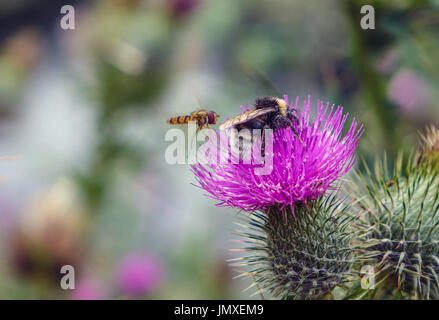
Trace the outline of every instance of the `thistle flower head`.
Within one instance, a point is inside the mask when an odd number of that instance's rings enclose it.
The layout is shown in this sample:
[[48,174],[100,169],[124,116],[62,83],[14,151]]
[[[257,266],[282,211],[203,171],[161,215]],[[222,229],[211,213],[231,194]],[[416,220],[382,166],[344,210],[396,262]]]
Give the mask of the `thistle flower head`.
[[[206,157],[204,163],[197,163],[191,167],[201,187],[208,192],[209,196],[220,201],[218,205],[237,207],[245,211],[252,211],[266,207],[279,206],[283,208],[290,206],[294,214],[294,204],[298,202],[305,202],[316,199],[332,186],[334,182],[351,168],[355,161],[354,152],[363,129],[354,119],[347,133],[343,136],[342,132],[348,115],[343,113],[343,108],[319,102],[317,109],[317,117],[311,121],[310,96],[298,114],[298,122],[292,124],[300,136],[300,141],[290,127],[276,130],[273,134],[272,150],[268,150],[265,144],[265,163],[245,163],[234,161],[218,161],[216,152]],[[217,149],[221,159],[234,159],[230,153],[231,145],[230,141],[231,133],[220,136],[219,141],[213,141],[205,148],[210,150]],[[253,143],[256,154],[260,154],[262,143],[260,139]],[[285,96],[289,109],[293,107]],[[293,109],[297,110],[298,97]]]
[[366,166],[364,174],[359,174],[357,179],[352,182],[350,190],[354,190],[354,194],[358,204],[359,221],[358,225],[360,254],[366,263],[373,266],[376,274],[383,279],[374,283],[381,282],[387,286],[383,292],[398,292],[410,298],[414,297],[428,299],[439,297],[439,247],[438,243],[439,229],[439,172],[435,172],[431,166],[419,166],[415,157],[411,157],[407,165],[403,167],[401,154],[395,162],[393,174],[388,173],[386,160],[383,165],[378,161],[373,174]]
[[341,286],[353,278],[352,266],[356,262],[352,242],[354,235],[351,229],[352,218],[348,213],[349,207],[338,201],[334,195],[325,198],[321,197],[310,203],[309,207],[301,206],[296,209],[296,218],[275,208],[270,208],[270,214],[260,213],[252,213],[249,217],[249,222],[245,224],[239,224],[242,229],[238,231],[238,235],[242,237],[247,245],[243,250],[251,254],[237,259],[235,265],[247,267],[242,276],[251,277],[258,289],[257,293],[268,294],[285,299],[312,299],[321,298],[329,293],[336,287]]

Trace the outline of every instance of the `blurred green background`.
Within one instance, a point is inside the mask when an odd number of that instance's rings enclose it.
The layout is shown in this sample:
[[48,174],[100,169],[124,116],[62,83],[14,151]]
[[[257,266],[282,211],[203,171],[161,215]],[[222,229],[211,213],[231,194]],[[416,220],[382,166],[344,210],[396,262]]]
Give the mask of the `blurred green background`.
[[[63,30],[60,26],[62,1],[21,0],[0,2],[0,141],[2,161],[0,165],[0,299],[174,299],[259,298],[244,290],[251,282],[232,278],[240,274],[226,260],[235,257],[232,231],[238,213],[231,209],[217,208],[214,201],[203,196],[203,191],[189,184],[195,182],[186,165],[168,165],[165,160],[167,117],[189,113],[202,107],[215,110],[223,120],[238,113],[240,104],[251,104],[256,97],[283,94],[304,99],[311,93],[314,106],[318,99],[342,105],[366,127],[358,152],[370,162],[386,150],[390,158],[400,149],[411,150],[418,141],[418,131],[439,121],[439,1],[257,0],[142,0],[70,1],[75,10],[75,30]],[[62,290],[60,268],[67,264],[75,267],[76,290]],[[362,30],[360,8],[371,3],[375,9],[375,30]]]

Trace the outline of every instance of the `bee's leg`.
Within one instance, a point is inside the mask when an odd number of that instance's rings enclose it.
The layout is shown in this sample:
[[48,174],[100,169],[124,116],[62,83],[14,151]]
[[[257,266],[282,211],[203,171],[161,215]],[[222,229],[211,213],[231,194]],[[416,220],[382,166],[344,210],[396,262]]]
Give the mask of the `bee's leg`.
[[204,117],[197,117],[197,133],[202,130],[205,126]]
[[254,131],[252,130],[261,130],[261,156],[264,157],[264,134],[264,123],[263,121],[259,119],[256,119],[250,123],[249,126],[252,131],[252,138],[251,136],[252,142],[252,151],[253,149],[253,144],[255,143],[254,138]]
[[299,141],[302,145],[302,147],[303,145],[306,149],[307,147],[302,140],[299,135],[297,131],[293,125],[290,126],[292,127],[290,127],[294,134],[298,139]]
[[203,128],[211,129],[210,128],[208,120],[208,117],[207,114],[204,118],[204,121]]
[[299,119],[297,115],[293,111],[289,110],[287,113],[287,117],[292,121],[296,121],[299,125]]
[[194,123],[197,125],[197,129],[196,130],[195,135],[193,135],[189,146],[190,150],[191,150],[194,143],[194,139],[195,141],[195,146],[197,143],[197,137],[200,127],[199,129],[198,121],[194,119],[195,120],[191,120],[191,122],[197,121]]
[[261,135],[262,142],[261,145],[261,157],[264,158],[265,158],[265,130],[263,127]]
[[208,123],[208,116],[206,115],[204,116],[202,116],[199,121],[200,121],[200,128],[209,128]]
[[250,126],[252,130],[252,145],[256,142],[256,143],[260,141],[255,141],[254,142],[254,138],[255,138],[253,130],[261,130],[261,134],[260,138],[261,144],[261,157],[264,158],[265,156],[265,129],[268,127],[264,124],[264,120],[259,119],[255,119],[257,120],[252,121],[250,125]]
[[[292,111],[290,111],[287,113],[287,117],[291,120],[291,122],[295,121],[299,126],[299,119],[297,115]],[[291,129],[295,135],[298,139],[301,144],[305,147],[307,147],[306,146],[300,137],[297,131],[293,125],[293,123],[291,123]]]

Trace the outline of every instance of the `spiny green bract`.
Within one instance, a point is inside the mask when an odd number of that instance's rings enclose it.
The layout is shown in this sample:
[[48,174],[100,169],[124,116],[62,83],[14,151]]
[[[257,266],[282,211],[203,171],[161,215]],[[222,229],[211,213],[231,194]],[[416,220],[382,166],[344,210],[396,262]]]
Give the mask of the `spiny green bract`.
[[258,293],[268,293],[275,297],[286,299],[312,299],[321,298],[330,293],[332,289],[343,284],[350,278],[353,261],[353,250],[351,246],[353,233],[349,230],[351,219],[347,214],[348,207],[336,200],[334,196],[314,200],[305,205],[295,207],[295,216],[291,213],[290,209],[282,211],[272,206],[265,212],[254,213],[249,216],[248,224],[240,225],[246,229],[238,232],[248,245],[245,249],[253,254],[240,259],[239,266],[247,266],[249,270],[241,275],[251,277],[259,289]]
[[402,293],[404,297],[413,298],[434,299],[439,298],[439,227],[439,173],[431,166],[420,166],[416,157],[411,157],[409,163],[403,168],[402,161],[402,154],[396,160],[392,177],[388,173],[385,158],[383,167],[378,161],[373,175],[366,166],[366,174],[358,175],[351,187],[356,188],[355,194],[357,198],[360,217],[359,229],[361,253],[366,261],[374,266],[377,273],[386,285],[387,293],[393,294],[397,292]]
[[431,126],[426,129],[425,133],[421,135],[422,140],[423,144],[422,149],[419,153],[417,158],[419,164],[424,165],[431,166],[435,170],[439,170],[439,129],[433,126]]

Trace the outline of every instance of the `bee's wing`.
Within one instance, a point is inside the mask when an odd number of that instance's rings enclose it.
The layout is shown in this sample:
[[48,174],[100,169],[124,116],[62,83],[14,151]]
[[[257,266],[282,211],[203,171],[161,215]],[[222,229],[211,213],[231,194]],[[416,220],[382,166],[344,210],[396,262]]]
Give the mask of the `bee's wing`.
[[268,107],[270,108],[266,108],[258,109],[254,108],[236,116],[233,118],[228,120],[220,125],[219,128],[220,130],[224,130],[233,126],[247,122],[260,116],[274,111],[277,109],[274,107]]

